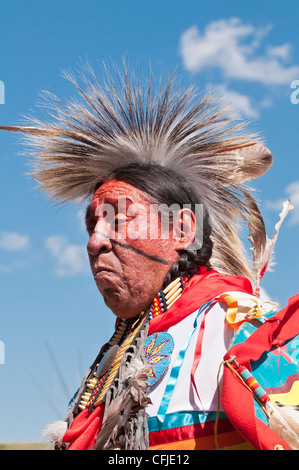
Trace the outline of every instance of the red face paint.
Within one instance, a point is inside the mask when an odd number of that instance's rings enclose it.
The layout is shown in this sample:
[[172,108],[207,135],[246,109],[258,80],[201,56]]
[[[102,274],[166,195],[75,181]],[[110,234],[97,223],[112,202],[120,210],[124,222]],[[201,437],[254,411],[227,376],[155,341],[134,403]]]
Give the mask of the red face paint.
[[105,183],[95,192],[86,214],[86,225],[90,237],[87,247],[92,272],[99,290],[103,296],[106,304],[116,315],[125,318],[134,317],[149,306],[153,298],[162,286],[165,276],[174,262],[178,259],[178,255],[175,243],[171,236],[165,238],[154,236],[150,233],[151,221],[151,215],[153,210],[151,198],[142,191],[126,183],[112,180]]

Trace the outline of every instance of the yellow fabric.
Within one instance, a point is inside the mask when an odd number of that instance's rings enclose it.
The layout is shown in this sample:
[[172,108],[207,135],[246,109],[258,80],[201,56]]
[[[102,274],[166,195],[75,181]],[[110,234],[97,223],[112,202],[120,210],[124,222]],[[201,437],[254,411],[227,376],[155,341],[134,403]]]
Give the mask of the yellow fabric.
[[298,406],[299,404],[299,381],[295,381],[292,386],[290,390],[287,392],[279,394],[269,394],[269,398],[273,403],[278,402],[284,405]]
[[[227,304],[228,308],[227,307],[226,319],[230,327],[235,330],[238,329],[241,324],[247,321],[250,321],[256,318],[262,318],[263,314],[262,310],[257,299],[249,297],[237,297],[227,294],[222,294],[220,297],[220,301]],[[240,306],[239,302],[243,300],[248,301],[254,302],[254,306],[250,308],[248,307]]]

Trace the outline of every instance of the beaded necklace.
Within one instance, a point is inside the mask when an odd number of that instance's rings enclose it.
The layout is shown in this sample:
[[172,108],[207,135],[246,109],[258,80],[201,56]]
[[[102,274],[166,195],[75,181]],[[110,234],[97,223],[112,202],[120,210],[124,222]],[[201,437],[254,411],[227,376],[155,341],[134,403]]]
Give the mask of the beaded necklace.
[[116,322],[116,328],[114,333],[102,353],[102,358],[96,366],[92,375],[87,382],[77,408],[82,410],[100,405],[108,389],[116,375],[120,366],[124,353],[129,346],[147,318],[151,319],[166,312],[181,295],[183,290],[191,276],[185,276],[179,277],[169,284],[165,289],[160,291],[154,299],[150,307],[147,311],[140,314],[137,319],[131,320],[125,320],[118,318]]
[[179,277],[177,278],[168,285],[165,289],[160,291],[154,299],[149,312],[149,318],[151,319],[157,316],[162,314],[170,308],[173,304],[181,295],[183,290],[187,284],[191,276],[185,275],[187,276]]
[[93,374],[86,384],[84,393],[82,395],[78,407],[81,411],[86,408],[90,409],[91,406],[98,406],[102,400],[118,370],[124,353],[143,324],[147,317],[147,312],[142,312],[138,318],[130,321],[121,319],[118,324],[114,333],[103,352],[101,361],[97,363]]

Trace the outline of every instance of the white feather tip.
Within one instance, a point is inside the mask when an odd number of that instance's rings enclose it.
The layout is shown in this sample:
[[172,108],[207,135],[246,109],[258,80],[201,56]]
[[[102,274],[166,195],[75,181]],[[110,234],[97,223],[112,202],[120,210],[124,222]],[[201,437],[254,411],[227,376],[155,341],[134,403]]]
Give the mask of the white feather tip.
[[269,417],[269,427],[275,431],[279,436],[283,438],[286,443],[294,450],[299,450],[299,414],[298,407],[294,406],[281,405],[279,404],[275,405],[269,401],[266,406]]
[[47,445],[50,446],[54,444],[60,444],[62,441],[64,435],[67,430],[67,423],[64,421],[60,420],[50,424],[46,426],[42,433],[42,436]]

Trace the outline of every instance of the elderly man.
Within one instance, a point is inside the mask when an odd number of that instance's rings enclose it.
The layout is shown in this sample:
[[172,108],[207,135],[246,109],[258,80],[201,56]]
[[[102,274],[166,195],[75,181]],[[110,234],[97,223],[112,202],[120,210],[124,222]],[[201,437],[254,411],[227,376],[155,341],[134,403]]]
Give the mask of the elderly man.
[[[195,100],[191,90],[182,93],[172,90],[172,79],[154,96],[151,82],[133,81],[126,68],[119,77],[119,90],[109,74],[104,87],[92,73],[85,92],[75,83],[86,103],[66,103],[57,108],[57,124],[39,124],[32,127],[2,127],[2,129],[26,132],[35,148],[34,159],[36,167],[33,175],[50,196],[65,201],[88,199],[86,226],[89,237],[87,249],[94,280],[107,305],[116,316],[115,331],[92,364],[71,403],[66,421],[49,427],[57,448],[70,450],[131,449],[186,449],[243,448],[250,444],[255,448],[296,448],[296,431],[291,431],[292,444],[287,444],[284,434],[273,430],[271,415],[280,416],[270,403],[270,397],[251,375],[251,366],[244,351],[251,351],[251,344],[237,339],[236,332],[246,336],[246,324],[258,329],[251,335],[254,345],[257,332],[260,351],[256,361],[273,346],[264,344],[269,335],[266,312],[256,294],[271,253],[265,245],[266,236],[261,216],[252,196],[242,187],[243,183],[264,173],[273,164],[270,152],[250,136],[242,135],[230,116],[210,97]],[[239,221],[248,218],[256,271],[250,273],[237,228]],[[231,403],[230,396],[235,396],[237,389],[241,402],[248,402],[246,418],[238,403]],[[291,306],[278,317],[283,325],[290,309],[299,311],[296,297]],[[292,327],[280,339],[284,344],[295,337]],[[258,401],[264,417],[256,416],[254,400]],[[257,280],[255,295],[249,277]],[[230,354],[233,345],[238,355]],[[238,362],[239,350],[244,363]],[[222,384],[222,365],[225,370]],[[271,330],[271,339],[277,334]]]

